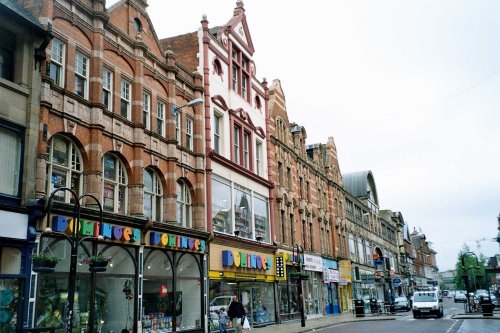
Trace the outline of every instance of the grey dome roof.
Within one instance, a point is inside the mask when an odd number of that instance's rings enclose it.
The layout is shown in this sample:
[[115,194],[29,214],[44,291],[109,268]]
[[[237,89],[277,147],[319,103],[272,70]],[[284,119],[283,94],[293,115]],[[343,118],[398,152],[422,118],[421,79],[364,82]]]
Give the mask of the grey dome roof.
[[352,195],[359,198],[368,198],[372,197],[374,202],[377,206],[379,205],[378,198],[374,177],[371,171],[367,170],[364,171],[360,171],[342,174],[344,188]]

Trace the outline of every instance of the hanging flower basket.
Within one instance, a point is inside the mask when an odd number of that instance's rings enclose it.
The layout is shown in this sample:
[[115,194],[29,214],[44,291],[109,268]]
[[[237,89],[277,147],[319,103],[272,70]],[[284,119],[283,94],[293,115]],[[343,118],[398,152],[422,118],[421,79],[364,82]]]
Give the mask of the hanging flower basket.
[[96,255],[98,256],[94,256],[88,257],[83,259],[82,262],[89,265],[89,271],[94,272],[103,272],[107,270],[107,266],[109,262],[113,258],[100,255]]
[[61,260],[62,259],[51,254],[40,253],[42,254],[34,255],[32,257],[32,269],[34,272],[45,273],[50,273],[54,272],[55,267]]

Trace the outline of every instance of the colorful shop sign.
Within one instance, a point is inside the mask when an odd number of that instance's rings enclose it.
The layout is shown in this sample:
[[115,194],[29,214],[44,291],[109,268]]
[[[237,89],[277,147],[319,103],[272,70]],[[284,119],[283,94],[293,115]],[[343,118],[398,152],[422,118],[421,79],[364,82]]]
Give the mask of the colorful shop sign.
[[[104,223],[82,219],[80,219],[80,230],[78,231],[79,235],[86,237],[89,236],[101,236],[105,239],[110,239],[123,242],[135,243],[140,242],[141,232],[139,229]],[[67,234],[72,234],[73,232],[75,223],[74,218],[69,218],[62,216],[53,216],[52,221],[52,230],[58,232],[63,232]]]
[[[295,262],[297,262],[296,257],[296,255],[292,254],[292,252],[285,251],[281,251],[277,253],[283,255],[284,259],[287,264],[292,264]],[[300,263],[304,263],[304,257],[299,255],[299,260],[298,260]]]
[[224,267],[230,267],[245,268],[263,270],[271,270],[272,266],[272,257],[270,256],[258,255],[258,254],[227,250],[222,250],[222,263]]
[[189,237],[177,235],[173,235],[161,232],[150,232],[149,236],[150,246],[156,246],[173,248],[181,250],[188,250],[200,252],[205,252],[206,248],[206,244],[205,240],[201,240]]

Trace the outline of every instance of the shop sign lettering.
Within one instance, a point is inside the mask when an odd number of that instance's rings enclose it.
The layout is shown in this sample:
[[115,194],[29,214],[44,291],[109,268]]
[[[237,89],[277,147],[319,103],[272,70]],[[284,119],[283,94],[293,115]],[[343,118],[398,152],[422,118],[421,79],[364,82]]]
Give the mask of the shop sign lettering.
[[231,267],[246,268],[264,270],[271,270],[272,266],[272,258],[269,256],[263,256],[256,254],[242,252],[238,251],[224,250],[222,252],[222,263],[224,267]]
[[[81,219],[80,220],[80,226],[79,235],[86,237],[87,236],[101,236],[107,239],[119,240],[118,241],[135,243],[140,241],[141,233],[139,229],[114,225]],[[71,235],[74,229],[75,221],[73,218],[67,218],[63,216],[53,216],[52,221],[52,229],[57,232],[63,232]]]
[[174,248],[181,249],[203,252],[206,250],[206,242],[203,240],[196,239],[188,237],[175,235],[170,235],[165,233],[157,232],[150,232],[150,245],[155,246],[161,246]]

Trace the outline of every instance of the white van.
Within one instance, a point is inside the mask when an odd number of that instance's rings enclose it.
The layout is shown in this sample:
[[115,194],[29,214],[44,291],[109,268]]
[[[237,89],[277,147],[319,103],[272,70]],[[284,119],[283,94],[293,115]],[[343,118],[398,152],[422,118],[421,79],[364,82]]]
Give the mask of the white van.
[[434,315],[439,318],[443,317],[443,310],[442,299],[439,291],[416,291],[413,296],[413,300],[412,309],[414,318],[419,318],[426,315]]

